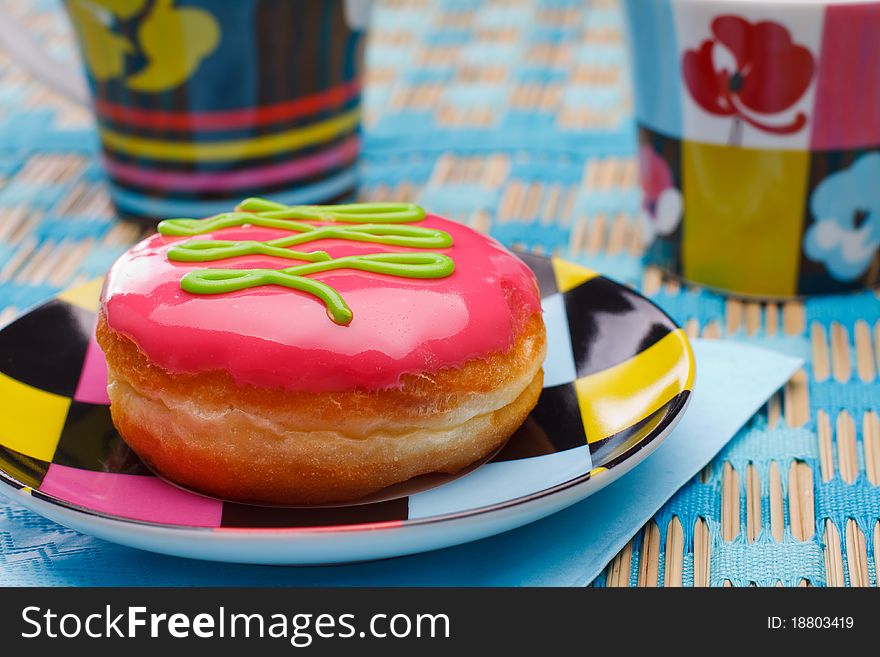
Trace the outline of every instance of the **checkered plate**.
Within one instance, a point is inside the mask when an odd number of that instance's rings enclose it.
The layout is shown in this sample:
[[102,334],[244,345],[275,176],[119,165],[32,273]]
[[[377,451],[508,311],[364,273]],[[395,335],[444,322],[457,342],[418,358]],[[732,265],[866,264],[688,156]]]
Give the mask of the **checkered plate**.
[[121,440],[111,422],[106,391],[106,365],[93,337],[101,280],[70,290],[18,319],[0,332],[0,490],[38,513],[85,533],[132,546],[183,556],[253,563],[334,563],[400,555],[467,542],[526,524],[583,499],[626,472],[648,455],[679,420],[692,390],[695,364],[685,333],[657,307],[633,290],[566,261],[524,254],[539,280],[548,335],[544,389],[535,410],[506,446],[484,464],[458,477],[428,479],[399,492],[344,506],[301,508],[259,507],[210,498],[172,486],[149,471]]

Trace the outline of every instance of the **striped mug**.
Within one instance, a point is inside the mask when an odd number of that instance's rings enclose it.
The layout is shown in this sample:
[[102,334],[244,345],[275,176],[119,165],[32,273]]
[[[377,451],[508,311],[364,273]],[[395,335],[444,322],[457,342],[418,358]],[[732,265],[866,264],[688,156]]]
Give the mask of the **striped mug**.
[[631,51],[643,202],[642,219],[649,260],[689,281],[740,295],[774,297],[840,292],[876,285],[880,276],[880,0],[624,0]]
[[318,204],[351,198],[357,183],[364,31],[370,0],[64,0],[82,57],[90,94],[77,89],[76,76],[31,47],[24,58],[55,87],[91,103],[98,123],[103,159],[114,203],[121,216],[152,221],[171,216],[205,216],[228,209],[232,200],[260,194],[288,204]]

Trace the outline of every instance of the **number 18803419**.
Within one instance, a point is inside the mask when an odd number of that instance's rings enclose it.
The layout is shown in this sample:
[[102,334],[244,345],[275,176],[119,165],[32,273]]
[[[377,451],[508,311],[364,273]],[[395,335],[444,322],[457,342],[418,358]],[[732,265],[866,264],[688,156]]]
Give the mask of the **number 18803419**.
[[847,616],[794,616],[786,618],[775,616],[767,617],[767,625],[768,629],[851,629],[855,626],[853,617]]

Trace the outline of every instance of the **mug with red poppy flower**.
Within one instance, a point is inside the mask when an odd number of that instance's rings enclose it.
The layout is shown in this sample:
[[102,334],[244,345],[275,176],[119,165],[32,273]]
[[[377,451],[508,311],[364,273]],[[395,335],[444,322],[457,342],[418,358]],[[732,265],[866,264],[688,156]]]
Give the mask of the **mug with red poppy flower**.
[[880,0],[624,0],[629,35],[643,201],[641,222],[649,261],[694,283],[740,295],[778,297],[846,291],[876,285],[880,279]]

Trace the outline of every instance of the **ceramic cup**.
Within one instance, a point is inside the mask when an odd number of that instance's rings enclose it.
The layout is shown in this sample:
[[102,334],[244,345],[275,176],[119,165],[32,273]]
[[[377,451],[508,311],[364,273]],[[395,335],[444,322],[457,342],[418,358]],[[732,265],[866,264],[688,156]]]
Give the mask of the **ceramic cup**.
[[691,282],[740,295],[778,297],[847,291],[874,285],[880,280],[880,2],[852,0],[624,0],[629,37],[643,200],[642,220],[649,261]]
[[315,204],[347,199],[355,192],[359,138],[363,32],[370,0],[65,0],[64,4],[76,37],[91,93],[79,93],[75,74],[30,47],[21,58],[57,88],[90,103],[94,110],[113,201],[122,216],[151,220],[177,216],[200,217],[228,210],[236,200],[257,195],[292,204]]

